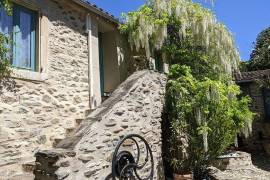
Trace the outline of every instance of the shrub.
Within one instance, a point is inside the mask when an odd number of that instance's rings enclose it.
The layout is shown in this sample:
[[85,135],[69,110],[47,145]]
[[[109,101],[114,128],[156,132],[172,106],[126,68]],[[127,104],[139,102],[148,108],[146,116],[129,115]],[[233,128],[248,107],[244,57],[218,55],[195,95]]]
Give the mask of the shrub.
[[234,142],[235,137],[237,133],[244,132],[247,136],[251,129],[251,125],[253,114],[248,107],[250,100],[248,97],[236,98],[240,93],[239,87],[234,84],[227,81],[216,80],[212,80],[206,77],[202,80],[198,80],[193,77],[191,69],[187,66],[183,65],[172,65],[170,70],[169,79],[167,84],[166,101],[166,111],[171,124],[171,131],[172,131],[170,144],[171,164],[177,173],[178,172],[193,171],[195,176],[202,177],[212,160],[224,152],[227,147]]
[[[0,33],[0,94],[2,93],[4,89],[10,91],[14,90],[15,86],[15,82],[14,80],[10,78],[12,71],[11,72],[10,58],[8,45],[11,43],[9,38],[4,34]],[[10,3],[10,0],[2,0],[4,1],[0,1],[0,8],[4,8],[7,12],[10,16],[12,12],[12,7]]]
[[245,97],[239,100],[235,97],[240,94],[239,87],[232,83],[232,75],[240,62],[239,54],[234,42],[232,35],[224,25],[218,22],[214,15],[208,10],[195,3],[190,0],[150,0],[137,11],[128,13],[124,18],[124,22],[120,27],[122,33],[126,34],[129,40],[131,47],[138,52],[143,52],[147,58],[154,57],[156,52],[161,53],[164,61],[171,66],[168,80],[166,96],[165,114],[164,121],[168,123],[170,130],[166,138],[170,143],[170,152],[166,155],[170,163],[174,168],[175,172],[194,171],[195,176],[200,176],[206,172],[206,169],[212,160],[222,153],[227,146],[233,142],[236,135],[244,127],[246,136],[250,130],[250,126],[253,115],[248,108],[249,98]]

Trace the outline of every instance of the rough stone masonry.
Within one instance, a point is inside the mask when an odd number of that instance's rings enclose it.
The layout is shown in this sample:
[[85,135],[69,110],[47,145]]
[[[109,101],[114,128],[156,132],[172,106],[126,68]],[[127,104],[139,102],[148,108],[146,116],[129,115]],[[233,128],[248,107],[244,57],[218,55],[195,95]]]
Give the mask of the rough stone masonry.
[[154,159],[154,179],[164,179],[161,147],[162,143],[161,136],[161,116],[163,108],[164,95],[166,82],[166,75],[147,70],[143,70],[135,73],[131,76],[123,83],[119,87],[106,101],[86,118],[81,124],[78,130],[71,136],[60,142],[56,149],[41,151],[36,154],[36,159],[37,167],[35,171],[36,179],[43,180],[50,178],[55,179],[77,180],[86,179],[103,179],[111,173],[111,164],[112,154],[119,140],[128,134],[135,133],[144,137],[148,142],[152,148]]
[[17,80],[17,93],[5,93],[0,96],[0,178],[9,179],[9,177],[22,174],[21,164],[34,161],[33,155],[38,149],[43,148],[51,147],[54,140],[58,138],[64,138],[66,134],[66,129],[74,126],[75,119],[84,117],[85,110],[89,107],[88,61],[87,38],[84,27],[85,21],[82,15],[84,11],[74,7],[67,3],[59,3],[55,1],[40,1],[34,0],[36,6],[42,7],[43,19],[48,19],[47,31],[48,45],[48,61],[46,65],[47,71],[47,78],[42,81]]

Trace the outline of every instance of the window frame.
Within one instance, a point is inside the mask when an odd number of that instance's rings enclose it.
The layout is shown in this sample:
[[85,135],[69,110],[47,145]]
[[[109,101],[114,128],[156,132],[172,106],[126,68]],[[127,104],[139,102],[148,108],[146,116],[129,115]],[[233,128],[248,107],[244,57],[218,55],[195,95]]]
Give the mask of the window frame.
[[[41,48],[45,49],[43,50],[48,50],[47,45],[47,40],[42,39],[44,40],[41,41],[41,26],[48,25],[46,24],[47,22],[45,17],[45,21],[43,20],[42,9],[38,7],[39,6],[28,0],[11,0],[12,5],[13,5],[12,9],[11,24],[11,31],[10,38],[12,41],[12,43],[9,48],[10,48],[10,62],[12,66],[13,71],[22,71],[38,73],[45,73],[44,68],[46,68],[46,62],[48,57],[45,52],[41,52]],[[18,15],[22,12],[25,12],[31,16],[30,25],[31,23],[30,32],[30,46],[31,50],[30,55],[30,66],[28,67],[19,66],[19,64],[20,60],[15,58],[16,54],[16,48],[14,43],[16,42],[16,33],[15,27],[20,28],[18,27],[20,20],[20,15]],[[16,74],[14,73],[13,72],[12,77],[16,78]],[[45,66],[45,67],[41,67],[41,59],[43,62],[43,66]],[[41,57],[41,54],[45,54],[44,58]],[[43,45],[39,44],[43,41]],[[45,28],[45,33],[47,32]],[[44,37],[44,32],[43,35]]]
[[15,4],[22,6],[31,10],[36,11],[37,15],[36,34],[36,71],[35,71],[13,67],[12,68],[12,72],[11,77],[15,79],[18,79],[24,81],[35,82],[42,83],[48,80],[49,76],[48,75],[49,47],[49,34],[50,30],[49,25],[50,20],[48,18],[46,9],[42,8],[41,8],[39,3],[35,3],[34,4],[32,0],[11,0],[12,3]]
[[25,12],[31,16],[31,25],[30,29],[31,29],[30,35],[31,40],[31,44],[30,49],[31,47],[31,53],[30,58],[31,56],[30,63],[30,67],[21,67],[17,65],[20,61],[16,59],[17,52],[16,47],[16,45],[13,45],[11,63],[15,69],[23,69],[36,72],[39,71],[39,67],[38,69],[39,63],[38,48],[39,31],[38,27],[39,27],[39,12],[28,7],[15,2],[13,2],[13,24],[13,35],[12,40],[13,38],[14,43],[16,43],[16,33],[17,29],[20,25],[19,13],[21,12]]

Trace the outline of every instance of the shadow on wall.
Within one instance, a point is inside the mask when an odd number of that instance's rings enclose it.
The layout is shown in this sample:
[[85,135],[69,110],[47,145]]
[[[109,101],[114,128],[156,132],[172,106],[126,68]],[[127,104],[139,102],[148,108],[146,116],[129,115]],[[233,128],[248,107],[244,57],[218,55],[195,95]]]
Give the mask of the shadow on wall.
[[170,128],[170,123],[168,119],[168,116],[164,107],[162,115],[162,125],[161,123],[162,129],[162,156],[164,168],[164,173],[166,178],[163,179],[168,179],[168,178],[172,179],[173,177],[173,169],[170,164],[169,157],[170,151],[169,146],[170,148],[170,139],[171,135]]
[[265,134],[263,131],[264,126],[259,115],[254,120],[252,124],[252,134],[247,138],[244,137],[244,135],[238,135],[238,138],[237,136],[239,150],[244,151],[250,153],[255,153],[259,154],[261,153],[265,153],[264,147],[264,143],[266,140],[267,139]]
[[165,176],[164,171],[164,167],[163,160],[161,160],[156,164],[158,164],[157,169],[157,174],[158,178],[157,176],[158,180],[165,180],[166,179]]
[[258,168],[263,170],[268,171],[270,172],[270,156],[264,153],[253,153],[251,154],[252,164],[254,165]]
[[121,75],[120,77],[120,81],[122,82],[128,77],[135,72],[138,71],[146,69],[149,69],[149,62],[146,57],[145,54],[146,53],[142,51],[136,52],[137,51],[132,51],[129,43],[127,37],[123,36],[125,35],[120,35],[119,42],[120,40],[121,47],[118,47],[118,60],[119,70]]
[[91,96],[90,99],[90,107],[92,107],[96,108],[98,105],[97,101],[95,97],[96,96]]

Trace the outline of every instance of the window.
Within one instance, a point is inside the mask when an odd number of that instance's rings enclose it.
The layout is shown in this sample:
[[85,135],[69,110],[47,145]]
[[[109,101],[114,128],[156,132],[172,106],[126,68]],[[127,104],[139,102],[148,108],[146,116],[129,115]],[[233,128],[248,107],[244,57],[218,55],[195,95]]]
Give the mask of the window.
[[158,72],[163,72],[164,70],[163,65],[162,54],[160,52],[156,52],[155,57],[155,70],[160,71]]
[[263,89],[263,94],[264,104],[265,116],[265,120],[270,122],[270,90],[268,89]]
[[0,32],[1,32],[9,36],[13,40],[11,49],[12,53],[12,62],[11,62],[14,67],[31,70],[35,71],[37,66],[36,45],[37,14],[36,12],[16,4],[14,4],[12,17],[8,16],[4,10],[5,9],[0,9]]

